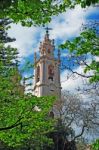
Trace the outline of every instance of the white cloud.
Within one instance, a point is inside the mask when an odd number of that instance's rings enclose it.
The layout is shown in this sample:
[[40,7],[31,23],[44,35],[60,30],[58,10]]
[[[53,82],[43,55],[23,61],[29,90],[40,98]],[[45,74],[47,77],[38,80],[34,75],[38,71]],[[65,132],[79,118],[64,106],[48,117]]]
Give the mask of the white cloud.
[[82,27],[82,23],[83,25],[86,21],[86,18],[88,15],[96,10],[96,8],[92,7],[90,7],[86,9],[83,9],[79,6],[81,5],[78,5],[74,8],[76,9],[68,9],[67,12],[64,13],[59,15],[58,17],[54,17],[54,18],[50,24],[50,26],[54,29],[51,32],[51,38],[57,39],[58,38],[62,39],[63,41],[78,35],[80,32]]
[[56,20],[54,17],[54,19],[51,23],[51,25],[53,29],[51,32],[51,37],[56,38],[54,39],[58,38],[67,39],[77,35],[80,31],[82,24],[83,23],[85,22],[85,12],[80,6],[76,6],[76,8],[71,10],[67,10],[67,12],[60,15],[59,16]]
[[[19,24],[11,24],[11,29],[8,30],[8,34],[11,38],[12,37],[16,38],[16,41],[11,43],[9,43],[12,47],[16,47],[19,51],[20,55],[20,57],[28,57],[31,53],[32,55],[34,51],[38,51],[38,43],[40,39],[37,40],[37,35],[39,35],[40,29],[40,28],[33,27],[33,26],[29,28],[28,27],[24,27]],[[39,38],[41,38],[40,36]]]
[[99,57],[97,56],[95,56],[95,59],[98,63],[99,61]]
[[[83,102],[88,102],[93,100],[94,102],[96,99],[96,102],[99,98],[98,94],[99,92],[98,93],[99,89],[98,84],[97,82],[97,87],[95,83],[91,84],[89,82],[89,78],[87,78],[80,76],[76,74],[74,74],[71,76],[70,77],[71,73],[67,70],[65,70],[65,71],[61,73],[61,82],[62,90],[64,91],[66,91],[64,90],[69,91],[74,94],[80,94],[83,100]],[[91,71],[86,74],[84,74],[83,69],[85,69],[81,66],[80,66],[72,71],[77,72],[83,75],[92,75],[93,73],[93,71]],[[68,81],[67,79],[68,77]]]
[[[66,70],[65,71],[61,73],[61,81],[62,89],[65,90],[76,91],[74,90],[78,91],[76,89],[80,88],[80,89],[84,87],[86,85],[85,89],[86,88],[87,88],[89,81],[88,83],[89,78],[86,78],[84,77],[73,73],[73,75],[70,71]],[[88,73],[84,74],[84,70],[85,66],[79,66],[79,67],[73,70],[73,71],[78,73],[82,75],[88,76],[93,74],[93,71],[89,71]]]
[[[71,10],[67,10],[67,12],[59,15],[60,16],[53,17],[52,21],[49,25],[49,27],[53,27],[51,28],[54,30],[50,31],[50,37],[56,39],[54,40],[62,39],[60,40],[64,41],[69,38],[71,38],[78,35],[80,31],[82,24],[86,22],[86,16],[90,13],[91,13],[96,9],[92,7],[86,10],[86,11],[79,6],[76,6],[76,8]],[[19,51],[21,57],[27,57],[32,54],[33,54],[34,51],[38,51],[39,43],[42,39],[43,41],[44,33],[44,29],[39,27],[35,27],[33,26],[29,28],[27,27],[23,27],[19,24],[13,24],[12,23],[11,28],[8,32],[9,36],[17,38],[16,39],[16,41],[10,44],[14,47],[17,47]]]
[[[84,86],[83,85],[82,78],[75,74],[74,73],[71,77],[70,74],[72,74],[68,71],[66,69],[65,71],[61,73],[61,82],[62,90],[65,90],[75,92],[75,91],[79,86],[80,84],[80,88]],[[81,73],[83,73],[83,68],[82,67],[78,67],[78,68],[73,71],[75,71]]]

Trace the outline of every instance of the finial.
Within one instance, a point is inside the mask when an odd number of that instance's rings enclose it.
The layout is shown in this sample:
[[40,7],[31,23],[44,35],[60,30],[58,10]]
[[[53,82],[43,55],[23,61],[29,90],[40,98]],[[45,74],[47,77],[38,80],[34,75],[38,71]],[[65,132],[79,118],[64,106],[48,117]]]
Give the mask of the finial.
[[60,56],[61,52],[60,54],[60,49],[58,49],[58,58],[60,61]]
[[46,29],[46,34],[48,34],[49,30],[47,26]]
[[49,30],[52,30],[52,28],[45,27],[47,28],[45,28],[46,32],[46,37],[49,38]]
[[55,48],[55,44],[54,46],[55,40],[53,39],[52,38],[51,43],[53,47],[53,51]]
[[37,56],[35,51],[34,54],[34,62],[36,62]]

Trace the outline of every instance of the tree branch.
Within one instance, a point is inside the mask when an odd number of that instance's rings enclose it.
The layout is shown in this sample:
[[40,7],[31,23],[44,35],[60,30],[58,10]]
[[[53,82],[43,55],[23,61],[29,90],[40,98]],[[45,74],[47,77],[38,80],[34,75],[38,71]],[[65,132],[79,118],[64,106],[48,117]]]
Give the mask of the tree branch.
[[74,142],[75,140],[76,139],[83,135],[85,127],[87,126],[83,125],[81,132],[81,133],[74,137]]
[[6,127],[4,127],[0,128],[0,131],[8,130],[16,127],[20,125],[21,126],[22,126],[22,122],[19,121],[23,118],[18,119],[20,120],[16,120],[18,121],[10,126]]
[[64,66],[64,68],[69,70],[74,74],[76,74],[85,78],[90,78],[94,76],[92,75],[85,76],[87,75],[85,75],[72,70],[70,67]]

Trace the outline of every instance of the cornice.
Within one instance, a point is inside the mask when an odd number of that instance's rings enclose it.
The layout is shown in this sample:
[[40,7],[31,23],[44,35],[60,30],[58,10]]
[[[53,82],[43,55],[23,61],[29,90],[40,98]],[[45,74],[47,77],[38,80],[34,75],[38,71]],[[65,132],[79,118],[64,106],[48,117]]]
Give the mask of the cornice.
[[58,59],[49,57],[50,56],[41,56],[35,63],[36,66],[37,64],[42,62],[45,61],[49,60],[60,63]]

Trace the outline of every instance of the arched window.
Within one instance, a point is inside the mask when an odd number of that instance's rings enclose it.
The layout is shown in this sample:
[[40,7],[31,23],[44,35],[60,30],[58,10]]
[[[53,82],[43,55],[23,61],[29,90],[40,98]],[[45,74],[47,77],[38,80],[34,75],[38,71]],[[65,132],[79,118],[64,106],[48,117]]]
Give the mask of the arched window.
[[38,66],[37,69],[37,80],[35,81],[39,82],[40,78],[40,66]]
[[54,72],[54,66],[53,65],[49,65],[48,68],[48,79],[51,79],[53,82]]
[[51,51],[50,50],[49,48],[48,51],[49,55]]

